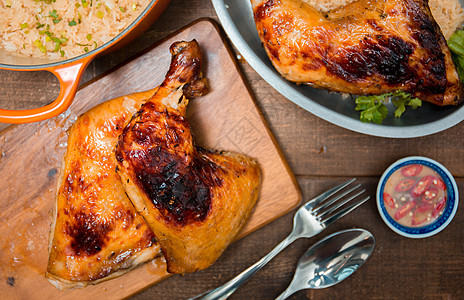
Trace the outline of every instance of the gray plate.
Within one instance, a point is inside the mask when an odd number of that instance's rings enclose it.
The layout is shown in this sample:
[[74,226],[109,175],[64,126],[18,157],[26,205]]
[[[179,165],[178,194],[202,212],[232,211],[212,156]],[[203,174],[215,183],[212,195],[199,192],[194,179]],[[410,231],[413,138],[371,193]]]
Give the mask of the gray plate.
[[428,135],[442,131],[459,123],[464,119],[464,104],[457,107],[438,107],[425,102],[422,107],[416,110],[408,109],[400,119],[393,116],[394,107],[389,107],[390,113],[381,125],[359,122],[359,112],[355,111],[354,101],[350,98],[344,98],[340,95],[302,85],[297,85],[282,78],[272,65],[265,52],[257,33],[253,18],[250,0],[212,0],[216,12],[227,34],[240,53],[258,74],[285,97],[306,110],[323,119],[339,126],[358,132],[370,135],[394,138],[408,138]]

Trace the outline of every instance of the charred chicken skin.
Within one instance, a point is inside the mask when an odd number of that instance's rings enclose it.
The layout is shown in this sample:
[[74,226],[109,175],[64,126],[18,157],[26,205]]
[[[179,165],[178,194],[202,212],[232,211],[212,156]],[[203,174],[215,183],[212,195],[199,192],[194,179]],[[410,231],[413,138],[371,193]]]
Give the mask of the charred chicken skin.
[[199,45],[196,41],[175,43],[171,46],[172,60],[170,68],[164,81],[155,95],[135,115],[120,136],[116,151],[118,170],[126,191],[134,205],[147,222],[157,238],[168,265],[168,273],[185,273],[204,269],[213,263],[236,237],[250,215],[257,199],[260,182],[260,170],[256,161],[244,155],[227,152],[217,152],[203,149],[195,146],[186,115],[188,99],[203,94],[206,90],[205,80],[201,78],[201,62]]
[[410,93],[419,99],[439,105],[456,105],[463,100],[463,88],[445,40],[429,9],[427,0],[360,0],[326,13],[322,13],[301,0],[251,0],[257,29],[266,51],[275,68],[288,80],[334,91],[356,94],[380,94],[402,90]]
[[124,188],[115,170],[116,164],[114,153],[118,137],[135,112],[154,94],[153,90],[122,97],[108,101],[99,105],[80,116],[69,131],[68,144],[62,167],[56,201],[56,209],[51,231],[48,266],[46,276],[51,283],[59,289],[81,287],[119,276],[145,262],[162,255],[153,233],[144,220],[137,212],[125,193]]

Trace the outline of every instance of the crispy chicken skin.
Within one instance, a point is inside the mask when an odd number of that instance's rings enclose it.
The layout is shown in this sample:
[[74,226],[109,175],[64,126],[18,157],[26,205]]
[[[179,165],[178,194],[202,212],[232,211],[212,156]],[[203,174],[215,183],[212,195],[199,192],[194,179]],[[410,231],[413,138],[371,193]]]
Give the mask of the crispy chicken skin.
[[141,264],[161,255],[159,244],[155,240],[155,236],[142,217],[138,214],[125,193],[124,188],[115,170],[116,162],[114,151],[118,137],[135,112],[154,94],[155,90],[118,98],[102,103],[79,117],[69,132],[67,151],[65,155],[60,176],[55,212],[50,239],[49,258],[46,276],[53,285],[60,289],[81,287],[119,276]]
[[439,105],[456,105],[463,100],[463,89],[446,42],[430,11],[427,0],[360,0],[326,13],[318,11],[301,0],[251,0],[257,29],[266,51],[275,68],[288,80],[334,91],[356,94],[380,94],[401,90],[412,93],[414,97]]
[[203,269],[211,265],[234,239],[248,219],[257,200],[260,181],[260,170],[255,160],[243,155],[227,152],[216,152],[196,147],[186,117],[187,99],[205,93],[205,81],[201,77],[201,65],[199,44],[195,41],[174,43],[171,47],[172,61],[166,78],[153,98],[148,101],[125,128],[116,147],[116,157],[118,165],[118,171],[124,183],[126,191],[137,210],[144,217],[156,236],[167,262],[169,273],[186,273]]

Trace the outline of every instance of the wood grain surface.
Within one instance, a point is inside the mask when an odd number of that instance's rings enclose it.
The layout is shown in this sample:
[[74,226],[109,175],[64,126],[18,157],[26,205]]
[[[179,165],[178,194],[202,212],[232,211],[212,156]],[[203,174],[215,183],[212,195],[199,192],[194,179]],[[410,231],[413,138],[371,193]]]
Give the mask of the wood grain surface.
[[[318,237],[297,241],[275,258],[236,292],[229,299],[274,299],[291,281],[296,263],[309,246],[322,237],[339,230],[355,227],[367,228],[376,237],[376,247],[372,256],[362,268],[340,284],[328,289],[300,291],[289,299],[464,299],[464,213],[462,207],[458,209],[456,216],[447,228],[433,237],[416,240],[401,237],[388,228],[380,218],[374,200],[370,201],[332,225]],[[316,117],[287,100],[270,86],[235,51],[239,66],[259,106],[299,183],[305,200],[353,176],[358,177],[369,193],[373,195],[382,172],[397,159],[412,155],[423,155],[439,161],[454,175],[462,196],[464,189],[464,122],[445,131],[425,137],[410,139],[391,139],[368,136],[343,129]],[[213,266],[203,271],[183,276],[173,276],[132,297],[137,300],[148,299],[185,299],[196,295],[226,282],[266,254],[291,231],[293,213],[289,213],[232,244]],[[84,75],[84,81],[90,80],[110,69],[182,27],[201,17],[217,18],[210,0],[172,0],[164,14],[151,26],[149,30],[132,44],[116,52],[99,58],[92,62]],[[44,72],[25,73],[0,70],[0,107],[17,108],[36,107],[50,102],[58,93],[58,81],[51,75]],[[33,195],[28,186],[19,190],[17,194]],[[33,161],[35,157],[23,157],[24,161]],[[17,170],[18,174],[28,174],[26,170]],[[5,241],[5,237],[0,237],[1,243]],[[47,176],[42,173],[37,176]]]

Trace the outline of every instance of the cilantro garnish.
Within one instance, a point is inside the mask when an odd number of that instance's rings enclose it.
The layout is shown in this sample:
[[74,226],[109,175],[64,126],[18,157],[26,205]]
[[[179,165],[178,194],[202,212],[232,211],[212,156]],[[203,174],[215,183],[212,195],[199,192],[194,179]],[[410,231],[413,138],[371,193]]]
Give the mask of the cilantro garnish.
[[402,91],[396,91],[396,92],[381,94],[382,95],[359,96],[355,101],[357,105],[355,109],[358,111],[361,111],[360,116],[360,120],[367,123],[371,121],[377,124],[381,124],[383,120],[387,117],[388,113],[388,109],[385,103],[387,99],[391,99],[391,101],[396,108],[394,113],[395,117],[399,118],[403,114],[406,109],[406,106],[409,106],[414,109],[418,108],[422,105],[422,101],[417,98],[412,98],[410,94],[406,92]]

